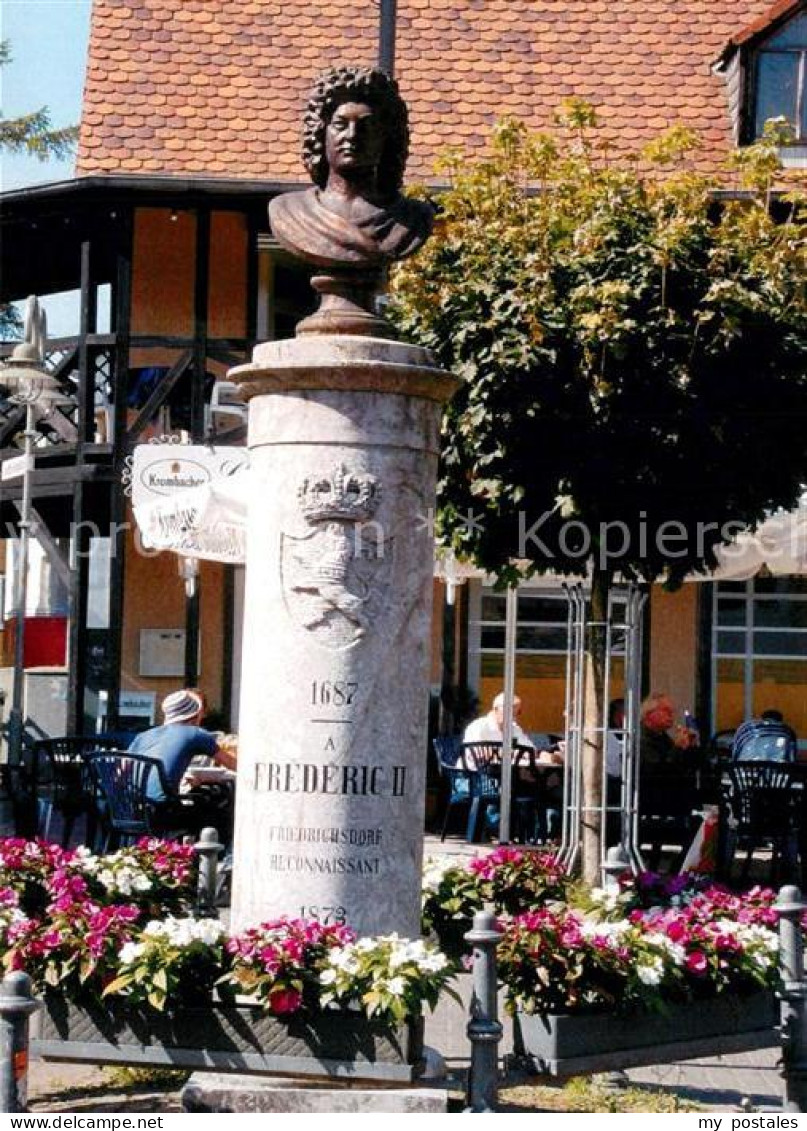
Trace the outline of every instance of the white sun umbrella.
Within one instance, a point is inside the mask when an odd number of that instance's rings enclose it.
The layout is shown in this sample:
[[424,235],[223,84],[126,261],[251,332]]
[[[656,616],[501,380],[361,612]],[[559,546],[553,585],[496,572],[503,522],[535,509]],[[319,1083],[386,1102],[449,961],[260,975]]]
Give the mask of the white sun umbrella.
[[804,492],[796,509],[790,511],[780,510],[770,515],[753,531],[741,530],[731,542],[717,550],[718,567],[706,576],[693,577],[692,580],[726,581],[731,580],[746,580],[753,577],[764,567],[774,576],[807,574],[807,492]]

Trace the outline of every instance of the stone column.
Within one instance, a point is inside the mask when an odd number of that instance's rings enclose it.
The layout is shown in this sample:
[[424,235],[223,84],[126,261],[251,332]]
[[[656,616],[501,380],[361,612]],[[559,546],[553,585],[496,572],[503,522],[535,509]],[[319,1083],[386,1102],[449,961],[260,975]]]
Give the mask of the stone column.
[[435,367],[427,350],[387,340],[357,336],[314,335],[257,346],[252,363],[232,371],[249,400],[249,444],[253,481],[248,523],[243,664],[233,882],[233,923],[239,929],[281,915],[313,917],[329,923],[346,923],[362,934],[419,935],[433,555],[432,523],[441,407],[458,385],[454,377]]

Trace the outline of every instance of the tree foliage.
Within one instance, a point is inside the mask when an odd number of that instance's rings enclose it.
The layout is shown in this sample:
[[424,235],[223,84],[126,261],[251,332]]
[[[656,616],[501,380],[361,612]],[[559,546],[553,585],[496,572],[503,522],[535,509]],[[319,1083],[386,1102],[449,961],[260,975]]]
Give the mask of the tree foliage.
[[[16,118],[6,118],[0,115],[0,152],[23,153],[43,161],[49,158],[64,159],[72,154],[78,132],[76,127],[56,129],[51,128],[49,112],[45,106],[35,111]],[[19,339],[22,333],[22,320],[16,308],[11,303],[0,303],[0,341]],[[11,61],[10,43],[5,41],[0,44],[0,67]]]
[[[34,111],[15,118],[0,117],[0,150],[15,153],[23,153],[43,161],[50,158],[63,159],[70,157],[73,151],[78,132],[76,126],[57,129],[52,128],[48,107],[42,107]],[[11,61],[10,47],[7,41],[0,44],[0,67]]]
[[465,381],[445,416],[439,499],[439,533],[456,552],[513,581],[512,558],[526,559],[528,568],[583,574],[592,559],[602,570],[677,581],[688,571],[713,564],[713,547],[730,533],[726,522],[753,523],[774,505],[793,505],[807,476],[807,400],[804,230],[801,203],[794,195],[774,198],[770,188],[778,162],[776,125],[762,142],[735,157],[742,193],[720,194],[718,182],[688,168],[697,138],[682,127],[670,129],[628,163],[616,167],[598,146],[593,108],[571,99],[559,118],[560,134],[530,134],[521,122],[506,119],[495,130],[489,159],[471,165],[456,151],[442,162],[451,184],[441,199],[435,234],[420,256],[399,266],[393,281],[393,315],[405,336],[433,349],[438,361]]

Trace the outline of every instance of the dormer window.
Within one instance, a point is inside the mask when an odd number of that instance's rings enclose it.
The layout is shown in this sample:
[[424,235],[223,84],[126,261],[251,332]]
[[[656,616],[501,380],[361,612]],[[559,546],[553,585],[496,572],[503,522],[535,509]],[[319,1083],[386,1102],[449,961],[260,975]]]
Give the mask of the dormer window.
[[794,143],[804,145],[807,141],[807,10],[802,10],[752,49],[750,75],[753,92],[752,113],[748,117],[752,138],[761,137],[766,120],[773,118],[785,118],[792,130]]
[[777,0],[762,16],[736,33],[725,46],[713,67],[725,80],[729,116],[736,145],[748,144],[763,136],[766,121],[773,120],[780,124],[787,123],[787,131],[776,129],[776,137],[789,132],[788,141],[780,143],[779,155],[784,166],[807,168],[807,0]]

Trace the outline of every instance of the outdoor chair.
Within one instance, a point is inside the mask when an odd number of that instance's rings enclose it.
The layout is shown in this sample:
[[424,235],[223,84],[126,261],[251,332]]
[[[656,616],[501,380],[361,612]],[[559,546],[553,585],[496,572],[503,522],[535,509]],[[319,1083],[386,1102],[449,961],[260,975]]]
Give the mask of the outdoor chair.
[[771,851],[769,882],[777,882],[782,870],[793,871],[797,854],[804,794],[802,775],[799,768],[778,761],[737,763],[729,767],[721,783],[718,875],[729,880],[735,849],[746,849],[746,855],[741,874],[744,883],[748,878],[752,855],[762,845],[770,845]]
[[[215,827],[227,845],[231,835],[232,793],[212,789],[203,784],[197,789],[181,794],[166,778],[161,759],[119,750],[95,752],[87,758],[94,785],[97,816],[102,832],[102,848],[108,851],[143,837],[152,835],[173,838],[183,835],[198,835],[204,826]],[[153,799],[156,793],[161,800]]]
[[648,866],[652,871],[657,869],[664,846],[677,846],[680,850],[681,859],[691,843],[699,823],[700,795],[697,770],[669,767],[640,769],[638,833],[640,845],[649,845]]
[[742,724],[735,733],[732,745],[731,757],[733,763],[748,762],[775,762],[794,763],[797,757],[798,741],[795,733],[786,723],[765,719],[752,719]]
[[121,751],[112,750],[91,754],[87,760],[97,792],[98,816],[103,833],[103,851],[110,851],[160,831],[156,819],[157,809],[163,803],[154,801],[149,795],[150,786],[154,785],[171,804],[180,802],[178,796],[166,780],[163,765],[159,759]]
[[441,832],[441,842],[445,839],[452,811],[459,809],[468,811],[471,803],[470,775],[460,760],[461,740],[460,736],[438,736],[433,739],[433,749],[437,762],[438,771],[447,791],[446,805]]
[[[480,842],[486,830],[496,834],[499,830],[500,805],[501,763],[502,744],[498,742],[473,742],[462,744],[461,752],[462,762],[469,775],[471,798],[466,836],[469,843]],[[514,774],[512,794],[513,831],[516,837],[523,840],[533,839],[536,821],[536,804],[533,791],[522,792]],[[525,756],[532,756],[533,750],[527,747],[513,747],[512,766],[517,768]]]
[[85,816],[85,843],[92,845],[95,833],[95,807],[92,784],[87,767],[87,756],[94,751],[114,748],[114,743],[107,737],[66,736],[39,740],[33,744],[31,759],[32,787],[37,800],[37,833],[45,839],[49,839],[54,815],[59,815],[62,823],[60,843],[64,848],[68,847],[76,821]]

